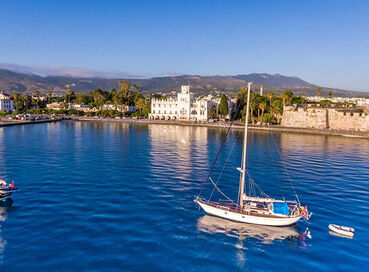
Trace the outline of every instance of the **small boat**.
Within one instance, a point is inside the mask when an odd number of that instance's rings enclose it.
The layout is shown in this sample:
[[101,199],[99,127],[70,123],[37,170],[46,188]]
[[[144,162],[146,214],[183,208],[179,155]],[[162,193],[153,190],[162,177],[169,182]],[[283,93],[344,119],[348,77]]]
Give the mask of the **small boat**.
[[4,200],[10,196],[11,196],[13,192],[18,190],[18,188],[16,188],[13,181],[9,184],[5,181],[1,179],[0,180],[0,201]]
[[349,227],[341,226],[334,224],[329,224],[329,226],[328,226],[331,231],[339,234],[344,236],[353,237],[354,235],[354,228]]

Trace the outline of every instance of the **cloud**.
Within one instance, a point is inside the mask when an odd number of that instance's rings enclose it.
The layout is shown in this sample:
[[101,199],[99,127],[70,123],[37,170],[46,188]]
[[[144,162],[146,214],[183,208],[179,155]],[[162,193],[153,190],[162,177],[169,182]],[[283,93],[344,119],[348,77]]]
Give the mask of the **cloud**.
[[134,75],[130,73],[126,72],[114,71],[98,71],[90,69],[81,68],[75,67],[53,66],[42,66],[38,65],[32,66],[26,66],[10,63],[0,63],[0,69],[4,69],[9,70],[15,72],[27,74],[38,75],[43,77],[50,76],[64,76],[86,78],[95,78],[93,77],[100,78],[146,78],[146,76],[140,75]]

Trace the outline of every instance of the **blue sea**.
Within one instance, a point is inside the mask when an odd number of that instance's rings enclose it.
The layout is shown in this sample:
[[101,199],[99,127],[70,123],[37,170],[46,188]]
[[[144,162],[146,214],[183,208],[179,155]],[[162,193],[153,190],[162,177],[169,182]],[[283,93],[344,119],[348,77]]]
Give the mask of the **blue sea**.
[[[138,125],[115,122],[85,122],[64,121],[55,123],[27,125],[0,128],[0,166],[9,181],[14,180],[20,191],[13,194],[13,206],[0,208],[0,271],[301,271],[369,271],[369,140],[346,137],[272,132],[250,131],[249,136],[247,169],[254,182],[269,196],[295,200],[294,188],[302,202],[313,214],[309,222],[301,221],[294,227],[276,228],[240,224],[205,215],[193,201],[203,187],[202,196],[208,198],[213,188],[205,179],[226,133],[225,129],[169,125]],[[219,182],[219,188],[231,198],[237,198],[239,172],[235,168],[240,166],[243,132],[232,129],[212,173],[213,180]],[[355,228],[355,237],[350,239],[333,235],[327,230],[330,222]],[[215,191],[212,200],[223,198]]]

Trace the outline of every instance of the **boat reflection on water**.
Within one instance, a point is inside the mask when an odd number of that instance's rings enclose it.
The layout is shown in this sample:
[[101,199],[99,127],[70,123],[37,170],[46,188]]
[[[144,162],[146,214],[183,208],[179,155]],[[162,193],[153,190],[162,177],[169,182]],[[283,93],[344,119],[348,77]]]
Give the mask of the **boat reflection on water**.
[[220,233],[224,234],[228,236],[235,237],[242,241],[251,238],[257,239],[264,243],[271,243],[275,240],[287,240],[296,242],[295,246],[299,246],[306,247],[304,241],[308,236],[310,239],[310,234],[307,229],[304,233],[300,233],[298,227],[294,226],[282,227],[274,227],[241,223],[235,222],[220,218],[208,215],[205,215],[198,219],[197,225],[197,229],[200,231],[212,234],[216,233]]
[[7,218],[7,208],[5,207],[0,207],[0,265],[1,263],[2,265],[4,256],[3,256],[6,244],[6,241],[2,238],[1,234],[2,228],[2,222],[5,222]]
[[348,236],[337,233],[330,230],[329,229],[329,234],[335,236],[349,239],[353,239],[353,236]]

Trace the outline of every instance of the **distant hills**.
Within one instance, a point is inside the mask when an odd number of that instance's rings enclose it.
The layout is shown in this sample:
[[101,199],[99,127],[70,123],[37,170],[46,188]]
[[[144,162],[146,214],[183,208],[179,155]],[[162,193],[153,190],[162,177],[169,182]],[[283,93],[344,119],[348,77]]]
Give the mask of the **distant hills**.
[[[242,75],[228,76],[209,76],[187,75],[159,77],[155,77],[142,79],[128,79],[121,78],[117,79],[93,77],[51,76],[44,77],[28,73],[20,73],[4,69],[0,69],[0,90],[12,93],[16,92],[25,93],[30,93],[37,89],[42,93],[49,90],[56,92],[65,92],[66,87],[70,86],[73,91],[86,93],[98,88],[105,90],[110,90],[113,88],[118,88],[118,80],[128,80],[133,84],[137,84],[143,93],[155,93],[160,92],[165,93],[173,91],[178,91],[181,85],[186,85],[190,84],[192,91],[199,94],[206,94],[218,91],[223,92],[236,92],[248,81],[253,82],[253,88],[259,89],[262,84],[265,92],[272,90],[277,93],[286,90],[292,90],[295,95],[315,95],[316,91],[319,86],[309,83],[297,77],[293,77],[276,74],[255,73]],[[322,95],[327,95],[330,90],[332,91],[334,96],[364,96],[369,97],[369,93],[349,91],[322,87],[323,91]]]

